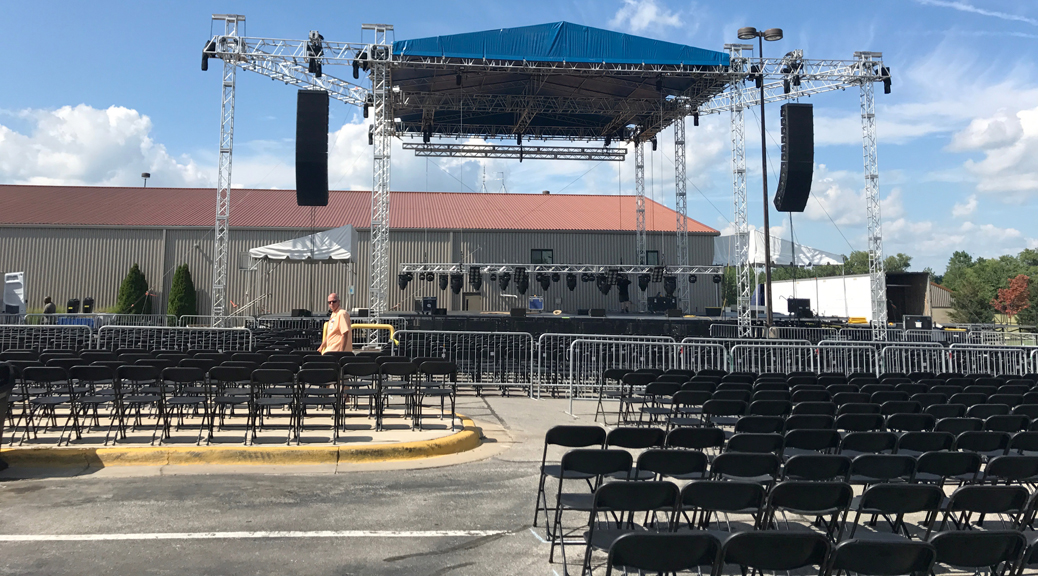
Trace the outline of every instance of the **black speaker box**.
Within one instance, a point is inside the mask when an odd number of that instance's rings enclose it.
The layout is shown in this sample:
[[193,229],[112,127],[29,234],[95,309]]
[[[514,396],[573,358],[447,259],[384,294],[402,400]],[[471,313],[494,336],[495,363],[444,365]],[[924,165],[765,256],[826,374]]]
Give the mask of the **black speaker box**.
[[527,308],[511,308],[510,313],[511,317],[516,318],[526,318]]
[[312,317],[311,311],[306,309],[291,309],[291,317]]
[[684,315],[683,311],[678,308],[670,308],[666,312],[667,317],[683,317]]
[[86,314],[93,313],[95,301],[93,297],[85,297],[82,302],[82,311]]
[[722,315],[722,307],[705,307],[705,315],[708,316],[718,317]]
[[577,315],[580,316],[587,316],[589,313],[589,309],[577,309]]
[[447,309],[445,308],[436,308],[432,311],[432,315],[437,316],[446,316],[447,314]]
[[814,155],[813,124],[813,104],[791,104],[781,106],[782,142],[781,167],[780,178],[774,201],[776,209],[783,212],[804,212],[809,197],[813,174]]
[[588,314],[592,317],[605,317],[606,313],[606,309],[590,309]]
[[321,90],[299,90],[297,98],[296,154],[296,184],[297,206],[328,206],[328,128],[329,100],[328,92]]
[[66,309],[67,313],[72,314],[79,313],[80,305],[80,300],[74,298],[68,300]]

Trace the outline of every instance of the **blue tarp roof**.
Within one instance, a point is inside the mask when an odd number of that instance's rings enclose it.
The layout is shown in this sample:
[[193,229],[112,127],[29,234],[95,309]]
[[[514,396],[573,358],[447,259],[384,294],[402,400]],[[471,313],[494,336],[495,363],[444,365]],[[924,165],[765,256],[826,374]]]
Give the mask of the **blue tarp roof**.
[[545,62],[572,62],[661,65],[716,66],[729,64],[729,55],[724,53],[564,22],[546,24],[398,41],[393,44],[394,55],[411,56]]

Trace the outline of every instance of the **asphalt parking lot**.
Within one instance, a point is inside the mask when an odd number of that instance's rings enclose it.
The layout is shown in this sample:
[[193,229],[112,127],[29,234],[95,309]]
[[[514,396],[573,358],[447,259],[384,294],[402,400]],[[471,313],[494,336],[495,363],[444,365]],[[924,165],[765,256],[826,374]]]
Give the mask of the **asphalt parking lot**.
[[[552,574],[547,545],[530,531],[544,430],[556,423],[573,422],[563,401],[465,397],[459,410],[487,427],[488,442],[473,453],[407,465],[368,466],[361,470],[289,468],[210,467],[206,469],[107,469],[64,478],[59,471],[42,471],[33,478],[5,478],[0,484],[0,574],[406,574],[411,575]],[[593,409],[592,403],[579,403],[581,410]]]

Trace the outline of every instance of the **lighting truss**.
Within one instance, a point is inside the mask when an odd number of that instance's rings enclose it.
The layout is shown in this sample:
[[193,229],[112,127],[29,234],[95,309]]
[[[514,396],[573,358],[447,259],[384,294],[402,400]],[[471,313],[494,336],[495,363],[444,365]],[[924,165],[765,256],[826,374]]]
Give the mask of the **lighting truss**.
[[626,148],[616,147],[525,146],[486,144],[419,143],[405,142],[402,149],[414,151],[417,157],[449,157],[531,159],[624,161],[627,152]]
[[514,263],[405,263],[399,265],[399,273],[409,273],[431,272],[439,274],[462,273],[468,274],[471,268],[479,268],[480,273],[514,272],[516,268],[523,268],[529,273],[560,273],[623,274],[651,274],[662,269],[664,275],[710,275],[723,273],[723,266],[667,266],[633,265],[569,264],[557,264],[545,265]]

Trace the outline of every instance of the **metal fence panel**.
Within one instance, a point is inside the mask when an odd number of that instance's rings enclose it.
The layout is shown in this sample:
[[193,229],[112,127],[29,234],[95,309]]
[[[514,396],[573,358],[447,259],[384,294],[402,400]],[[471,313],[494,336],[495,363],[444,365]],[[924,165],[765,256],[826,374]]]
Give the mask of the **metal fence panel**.
[[976,331],[968,332],[968,339],[962,342],[974,345],[1021,346],[1038,346],[1038,334],[1022,332]]
[[911,329],[904,332],[904,342],[931,342],[951,344],[956,343],[966,343],[968,334],[966,331],[927,330]]
[[[838,332],[838,339],[848,341],[864,342],[868,341],[872,341],[872,332],[871,328],[864,328],[841,328]],[[905,338],[904,329],[887,328],[887,342],[904,342]]]
[[745,343],[734,346],[731,351],[731,371],[736,372],[750,372],[759,374],[769,372],[787,373],[792,372],[817,372],[815,353],[815,346],[806,344]]
[[948,371],[966,374],[990,374],[994,376],[1007,375],[1022,376],[1032,371],[1032,365],[1030,359],[1033,349],[1016,346],[996,346],[962,345],[955,344],[948,351]]
[[903,344],[888,345],[883,348],[881,372],[896,372],[908,374],[914,372],[932,372],[936,374],[947,371],[947,349],[938,344],[926,345],[922,343],[916,343],[911,345]]
[[184,315],[179,318],[179,326],[184,327],[203,327],[226,328],[254,328],[256,325],[256,318],[252,316],[241,316],[243,315],[231,316],[197,315]]
[[770,339],[761,341],[735,338],[715,338],[687,337],[682,340],[681,344],[718,344],[723,346],[730,352],[735,346],[743,344],[768,344],[791,345],[810,345],[811,341],[803,340]]
[[39,326],[24,325],[5,325],[0,327],[0,350],[17,349],[47,349],[76,350],[90,348],[92,343],[92,330],[89,326],[69,325]]
[[[738,324],[711,324],[709,327],[709,333],[710,337],[714,338],[739,339]],[[750,338],[759,339],[766,338],[768,333],[767,326],[759,325],[750,325]]]
[[818,344],[817,353],[817,365],[819,373],[841,373],[847,375],[858,372],[870,373],[878,376],[880,372],[881,349],[879,345],[867,344],[851,344],[841,341],[824,341]]
[[565,385],[571,397],[597,393],[604,371],[614,368],[632,370],[651,368],[664,370],[675,369],[695,370],[714,369],[727,370],[729,363],[727,351],[722,345],[714,344],[662,342],[599,339],[595,336],[590,339],[578,339],[571,342],[568,357],[568,368]]
[[550,386],[554,392],[561,386],[568,386],[569,361],[571,344],[577,340],[591,340],[611,342],[664,342],[675,343],[674,338],[667,336],[588,335],[583,334],[543,333],[537,340],[536,355],[536,362],[533,375],[538,395],[542,386]]
[[25,324],[25,314],[0,314],[0,325],[18,325]]
[[251,330],[243,328],[154,327],[103,326],[98,333],[97,348],[105,349],[131,348],[173,350],[188,350],[251,351],[253,347],[253,339]]
[[160,314],[120,314],[98,313],[56,313],[54,314],[25,314],[25,323],[31,325],[80,325],[87,326],[95,330],[107,325],[124,326],[177,326],[176,316]]
[[422,357],[443,359],[457,364],[459,381],[482,385],[513,385],[530,386],[534,355],[534,341],[531,333],[519,332],[460,332],[399,330],[395,334],[394,353],[408,356],[412,358]]

